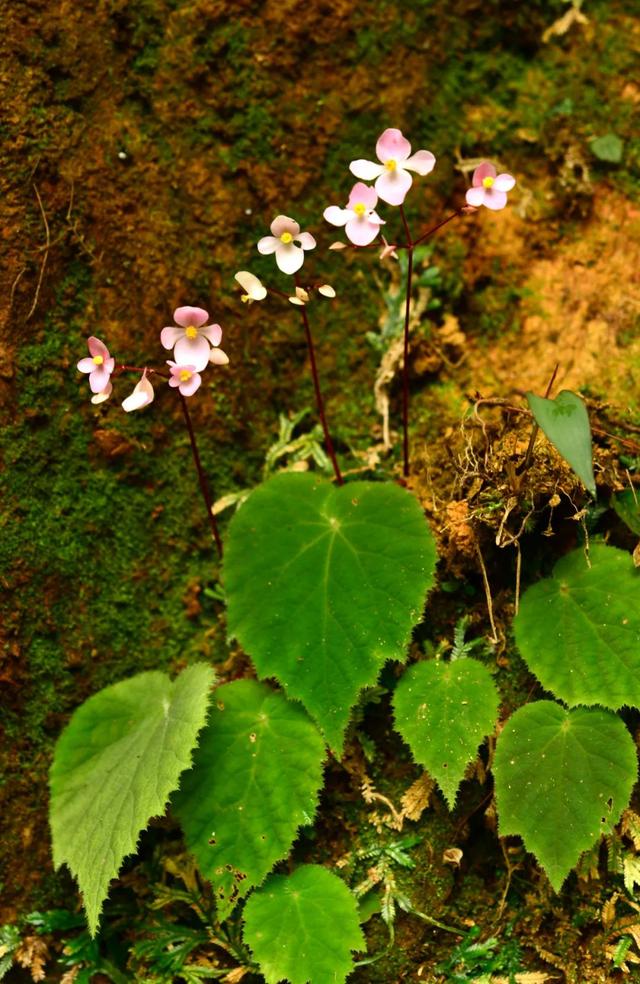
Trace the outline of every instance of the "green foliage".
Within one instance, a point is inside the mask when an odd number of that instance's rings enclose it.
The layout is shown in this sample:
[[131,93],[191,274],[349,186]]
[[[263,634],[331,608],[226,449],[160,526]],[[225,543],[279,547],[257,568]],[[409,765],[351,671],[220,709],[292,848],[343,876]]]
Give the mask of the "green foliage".
[[316,865],[306,865],[296,869],[291,875],[271,876],[262,888],[255,892],[248,901],[244,912],[245,924],[244,939],[256,958],[267,984],[276,984],[285,979],[291,984],[344,984],[353,967],[352,951],[364,949],[365,943],[359,922],[356,899],[339,877],[326,869]]
[[11,967],[13,963],[14,955],[21,942],[21,933],[17,926],[9,924],[0,926],[0,980],[4,977]]
[[219,920],[226,918],[236,902],[255,886],[260,884],[276,862],[288,854],[300,825],[312,823],[323,773],[324,743],[317,729],[300,705],[288,701],[282,694],[255,680],[240,680],[222,686],[216,691],[207,726],[201,734],[192,769],[183,776],[180,789],[174,797],[173,805],[183,827],[187,845],[196,858],[201,872],[214,886]]
[[583,400],[571,391],[562,390],[555,399],[547,399],[528,392],[526,396],[534,418],[549,440],[572,468],[592,495],[597,495],[592,464],[592,447],[591,432],[587,410]]
[[499,697],[489,670],[478,662],[468,658],[462,658],[452,662],[431,660],[415,664],[402,676],[394,695],[394,711],[396,728],[409,746],[416,761],[426,769],[438,782],[450,809],[454,808],[457,792],[467,766],[475,755],[482,740],[493,730],[499,706]]
[[615,134],[610,133],[594,139],[590,142],[590,148],[595,157],[599,160],[608,163],[613,163],[617,164],[621,162],[623,157],[624,146],[623,141]]
[[554,889],[558,891],[583,852],[592,847],[601,834],[610,832],[628,804],[637,775],[637,757],[634,742],[622,721],[609,711],[581,708],[567,710],[550,701],[538,701],[518,709],[507,722],[499,737],[493,766],[500,836],[520,835],[528,851],[532,852],[545,870]]
[[349,715],[361,688],[374,684],[380,669],[387,659],[404,659],[412,627],[420,620],[427,590],[431,587],[436,557],[434,542],[419,505],[410,494],[393,484],[355,482],[339,488],[311,475],[288,474],[276,476],[255,490],[230,524],[224,566],[229,632],[251,656],[261,677],[275,677],[292,697],[300,699],[324,732],[333,749],[340,752]]
[[640,576],[629,553],[599,543],[590,548],[589,562],[580,548],[561,558],[554,569],[553,577],[541,580],[525,592],[514,625],[516,643],[527,664],[545,688],[570,706],[581,704],[600,704],[614,710],[626,705],[640,706]]
[[481,929],[475,925],[467,933],[464,938],[453,950],[447,960],[439,965],[437,970],[445,976],[446,984],[465,984],[469,981],[483,981],[487,984],[493,979],[491,975],[500,972],[508,974],[510,981],[516,982],[515,974],[521,969],[521,948],[515,940],[509,940],[501,945],[495,936],[480,942]]
[[50,815],[55,867],[66,863],[77,879],[83,895],[90,931],[94,936],[110,880],[115,877],[124,858],[135,850],[138,837],[150,818],[163,812],[170,794],[176,789],[181,774],[191,763],[191,754],[204,721],[214,672],[202,663],[188,668],[173,682],[162,672],[147,672],[111,686],[94,695],[77,710],[58,741],[50,775],[51,797]]
[[613,495],[611,499],[611,505],[619,517],[635,535],[640,536],[640,507],[637,494],[634,490],[629,489],[623,492]]

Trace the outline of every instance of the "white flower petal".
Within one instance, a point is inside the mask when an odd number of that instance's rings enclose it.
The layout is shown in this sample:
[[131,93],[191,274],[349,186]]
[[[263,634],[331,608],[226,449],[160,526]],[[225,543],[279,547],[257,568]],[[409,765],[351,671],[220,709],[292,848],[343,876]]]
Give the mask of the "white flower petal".
[[384,165],[362,159],[359,159],[351,162],[349,166],[351,173],[358,178],[365,181],[371,181],[377,178],[386,171]]
[[293,243],[285,244],[280,243],[276,253],[276,262],[279,269],[286,274],[294,274],[301,268],[304,260],[304,250]]

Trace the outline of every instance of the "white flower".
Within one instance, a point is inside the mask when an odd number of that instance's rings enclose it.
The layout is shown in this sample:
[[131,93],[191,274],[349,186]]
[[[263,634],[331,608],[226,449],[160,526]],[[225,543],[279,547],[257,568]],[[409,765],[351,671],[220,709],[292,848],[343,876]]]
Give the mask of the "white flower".
[[154,398],[154,391],[152,386],[147,377],[147,370],[145,369],[140,380],[129,397],[124,400],[122,404],[123,409],[128,412],[143,408],[151,403]]
[[250,303],[263,300],[267,294],[267,290],[258,278],[248,271],[239,271],[233,278],[238,282],[245,292],[240,299],[245,303]]
[[306,232],[301,233],[299,224],[287,216],[280,215],[275,218],[270,227],[272,235],[261,238],[257,244],[259,252],[264,255],[275,253],[276,262],[280,270],[287,274],[295,274],[301,267],[304,260],[304,250],[309,250],[315,248],[316,242],[313,236]]

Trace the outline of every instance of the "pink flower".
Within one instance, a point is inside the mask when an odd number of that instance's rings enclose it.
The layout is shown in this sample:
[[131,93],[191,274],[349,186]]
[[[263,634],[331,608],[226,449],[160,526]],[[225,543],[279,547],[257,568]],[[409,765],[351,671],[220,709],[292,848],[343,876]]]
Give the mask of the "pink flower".
[[270,228],[272,235],[261,238],[257,245],[259,252],[264,255],[275,253],[275,257],[278,268],[286,274],[295,274],[301,267],[304,260],[304,250],[309,250],[315,248],[316,242],[313,236],[307,232],[301,233],[299,224],[289,217],[282,215],[278,215],[271,224]]
[[96,337],[92,336],[88,339],[88,347],[91,357],[85,357],[78,362],[77,367],[82,373],[88,373],[91,391],[95,394],[102,393],[109,384],[111,375],[115,367],[115,359],[111,357],[105,344]]
[[477,207],[484,205],[493,210],[501,210],[507,203],[507,194],[515,185],[516,181],[514,177],[506,173],[497,175],[496,168],[490,163],[484,162],[475,169],[472,179],[473,187],[467,190],[466,195],[467,204]]
[[174,357],[178,365],[193,365],[198,372],[207,366],[210,356],[210,344],[216,348],[222,339],[222,330],[219,324],[207,325],[209,315],[206,310],[196,307],[184,306],[176,309],[173,314],[176,325],[163,328],[160,336],[162,345],[168,350],[174,348]]
[[152,386],[147,377],[147,370],[145,369],[140,380],[129,397],[124,400],[122,404],[123,409],[128,412],[143,408],[151,403],[154,398],[154,391]]
[[178,388],[180,393],[184,396],[190,396],[194,394],[201,385],[201,377],[193,365],[180,365],[168,359],[167,363],[170,367],[170,372],[169,387]]
[[109,380],[105,389],[94,395],[91,399],[91,403],[95,405],[99,405],[109,399],[113,389],[111,382]]
[[336,226],[345,226],[345,231],[348,238],[353,244],[360,246],[369,245],[378,235],[380,227],[384,222],[375,211],[378,198],[375,190],[361,182],[357,182],[352,189],[346,209],[342,209],[337,206],[329,206],[323,213],[325,220]]
[[358,178],[365,181],[375,180],[375,189],[381,200],[392,205],[401,205],[412,184],[412,177],[409,170],[424,176],[431,172],[435,164],[435,157],[430,151],[420,150],[411,156],[411,145],[397,128],[388,128],[382,134],[376,143],[376,151],[380,164],[362,159],[351,161],[350,171]]

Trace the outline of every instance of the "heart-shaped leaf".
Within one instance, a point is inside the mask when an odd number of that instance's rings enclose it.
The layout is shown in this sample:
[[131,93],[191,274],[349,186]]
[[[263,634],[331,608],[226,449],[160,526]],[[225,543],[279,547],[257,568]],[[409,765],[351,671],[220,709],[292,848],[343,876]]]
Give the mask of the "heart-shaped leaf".
[[386,659],[404,660],[412,628],[422,615],[426,594],[432,583],[436,557],[434,542],[419,504],[409,493],[393,484],[355,482],[339,488],[310,474],[287,474],[274,477],[256,489],[231,521],[225,553],[224,574],[230,636],[236,638],[252,658],[261,677],[275,677],[292,697],[299,698],[323,730],[332,748],[340,753],[350,711],[363,687],[373,684]]
[[55,867],[66,863],[79,882],[91,934],[95,935],[101,910],[111,879],[116,876],[124,858],[135,851],[139,835],[151,817],[163,814],[169,797],[178,785],[180,775],[191,764],[191,754],[205,719],[214,672],[202,663],[188,668],[173,682],[162,672],[146,672],[103,689],[78,708],[57,743],[50,778],[51,795],[50,816]]
[[592,463],[592,447],[591,432],[587,410],[583,400],[571,391],[562,390],[555,399],[547,399],[531,393],[526,394],[529,405],[536,421],[549,440],[578,476],[591,494],[596,496],[596,489]]
[[497,717],[499,698],[489,670],[477,661],[469,658],[464,658],[449,662],[431,660],[415,664],[402,676],[394,695],[394,715],[397,730],[409,746],[417,763],[424,767],[438,783],[451,810],[454,806],[458,788],[468,764],[474,757],[482,740],[493,730]]
[[623,492],[613,495],[611,501],[611,505],[619,517],[635,535],[640,536],[640,503],[638,499],[638,493],[630,489]]
[[225,919],[237,901],[262,882],[275,863],[288,854],[300,825],[312,823],[322,779],[325,747],[317,728],[300,705],[287,700],[284,695],[255,680],[240,680],[223,685],[216,690],[206,728],[201,734],[192,770],[184,774],[172,805],[182,825],[187,845],[196,857],[200,871],[214,886],[219,920]]
[[595,543],[590,550],[590,567],[582,550],[575,550],[558,561],[551,578],[542,579],[528,589],[521,600],[520,609],[514,621],[515,641],[526,663],[545,688],[570,706],[581,704],[599,704],[615,710],[625,705],[640,707],[640,574],[634,566],[632,558],[626,551]]
[[352,951],[364,949],[365,941],[360,927],[358,908],[354,896],[338,876],[320,866],[308,865],[297,868],[291,875],[271,876],[263,886],[250,897],[244,909],[244,941],[251,948],[267,984],[277,984],[284,979],[291,984],[344,984],[353,967]]
[[546,872],[554,889],[558,891],[583,852],[591,848],[601,834],[610,832],[628,804],[637,775],[637,759],[635,745],[623,722],[609,711],[583,708],[568,710],[550,701],[539,701],[522,707],[511,716],[499,737],[493,766],[500,836],[521,835],[527,850],[534,854]]

